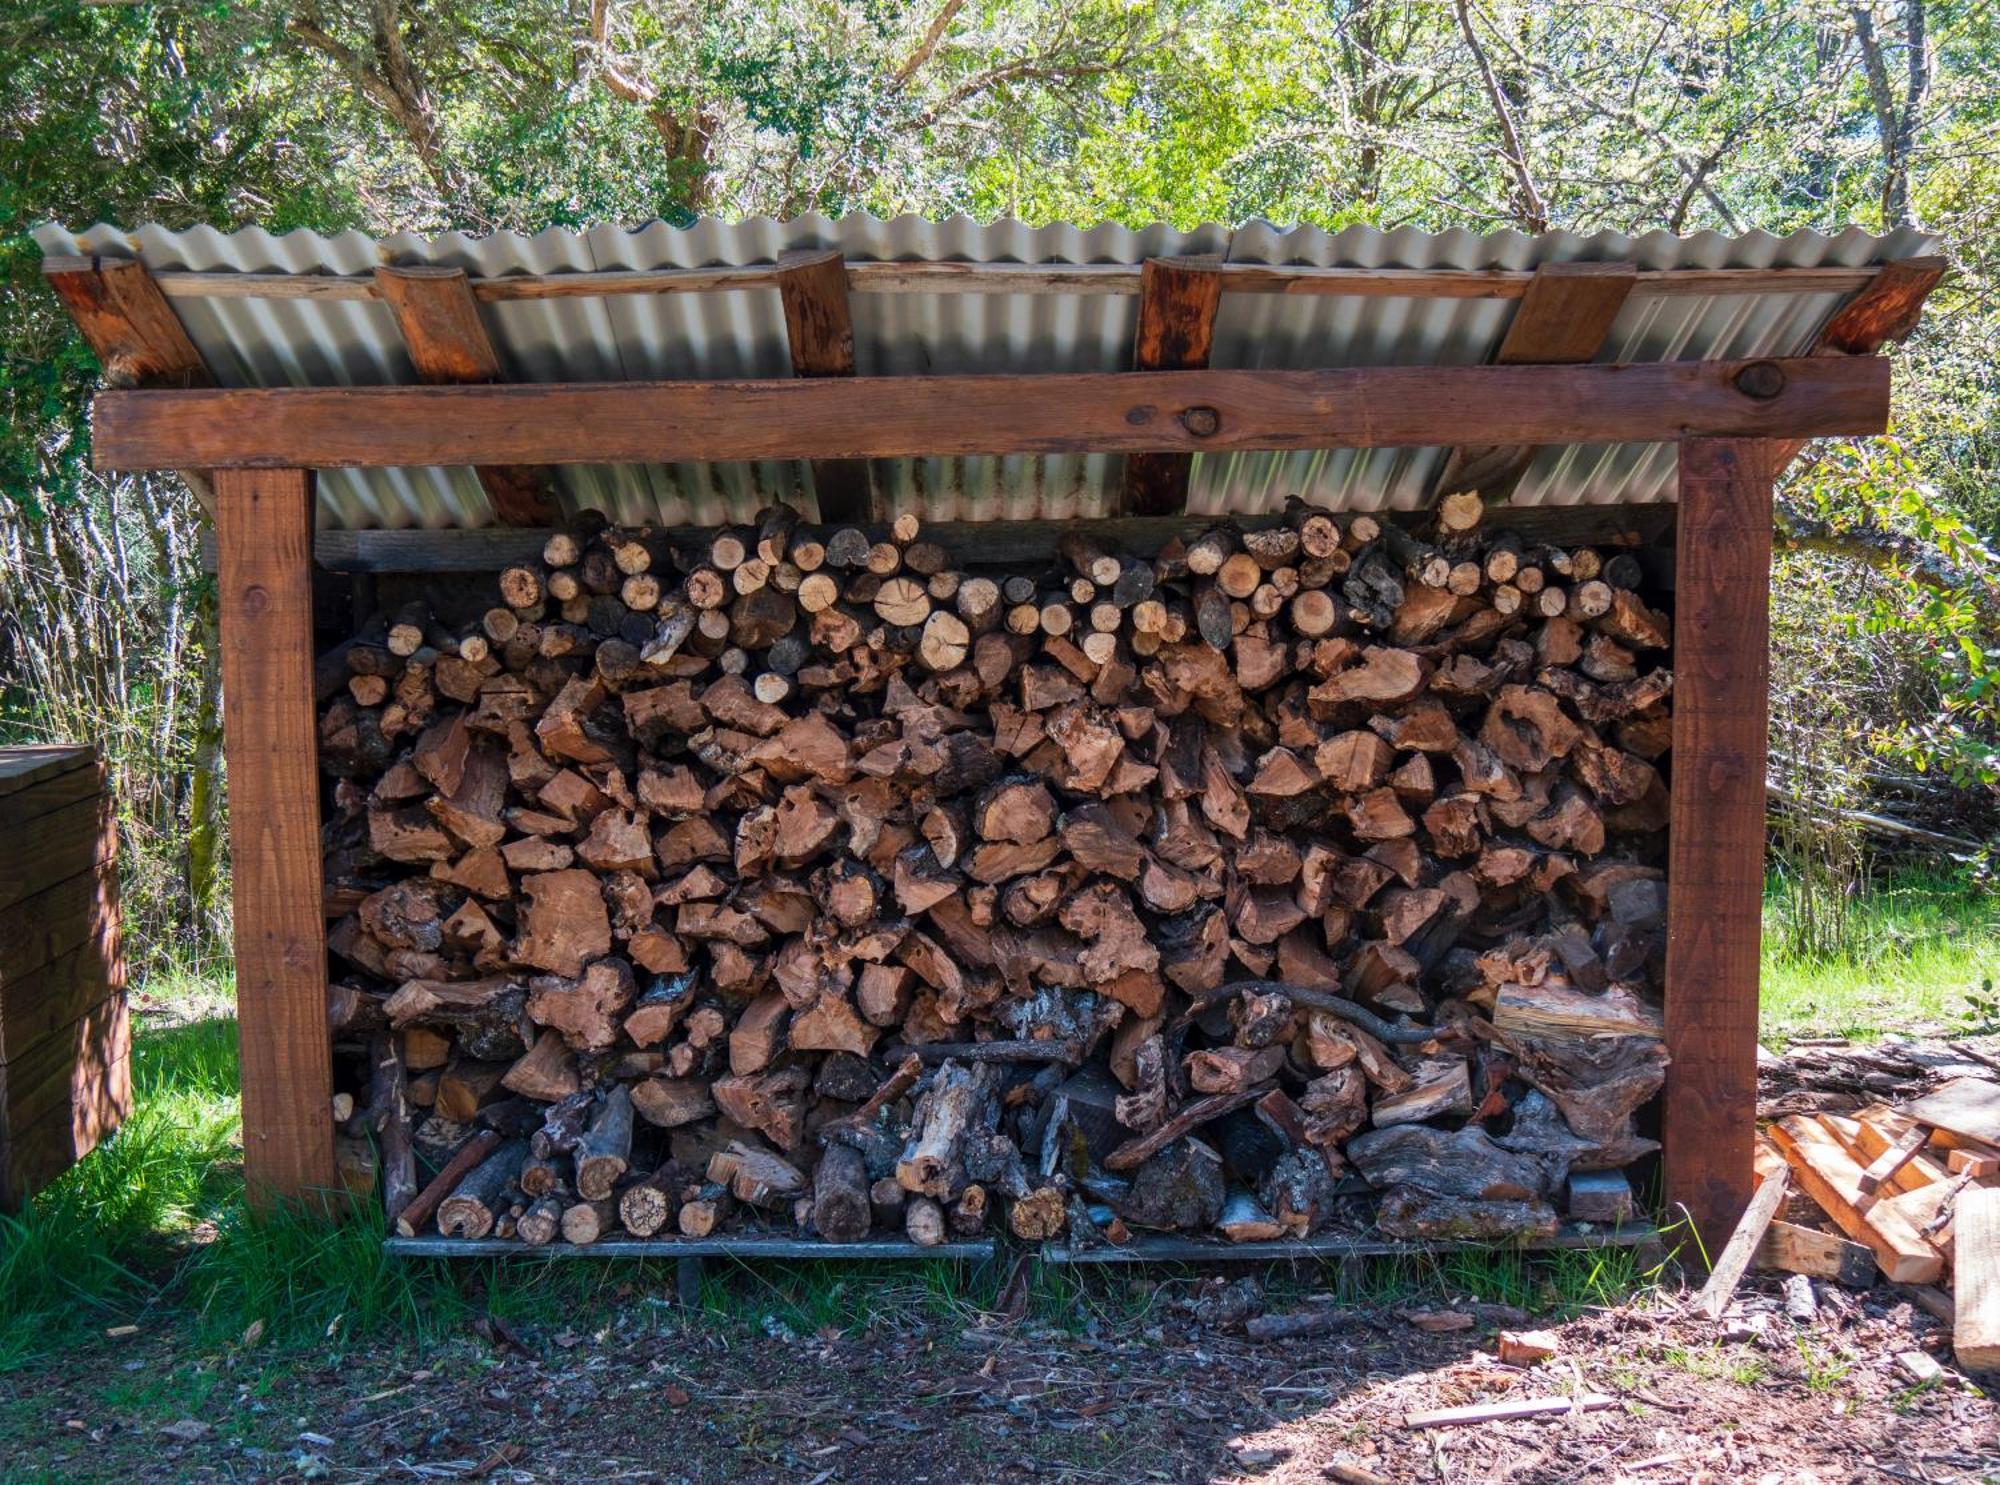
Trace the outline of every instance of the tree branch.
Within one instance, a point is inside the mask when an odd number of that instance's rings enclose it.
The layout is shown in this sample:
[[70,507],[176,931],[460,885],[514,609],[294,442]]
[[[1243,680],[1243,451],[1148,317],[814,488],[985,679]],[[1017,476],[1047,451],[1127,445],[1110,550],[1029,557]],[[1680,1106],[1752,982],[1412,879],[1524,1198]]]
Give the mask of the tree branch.
[[1502,135],[1506,160],[1515,178],[1525,209],[1526,225],[1536,232],[1546,231],[1549,226],[1548,208],[1530,170],[1510,107],[1485,50],[1478,38],[1466,0],[1454,0],[1454,6],[1462,34],[1473,56]]

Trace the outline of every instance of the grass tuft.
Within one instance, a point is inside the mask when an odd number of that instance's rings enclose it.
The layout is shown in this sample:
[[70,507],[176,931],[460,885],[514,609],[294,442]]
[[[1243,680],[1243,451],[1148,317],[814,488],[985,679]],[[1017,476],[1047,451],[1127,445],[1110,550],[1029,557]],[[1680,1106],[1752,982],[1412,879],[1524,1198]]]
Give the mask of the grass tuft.
[[1761,1017],[1764,1035],[1781,1043],[1787,1036],[1842,1036],[1869,1042],[1890,1031],[2000,1032],[1991,1001],[1994,983],[2000,982],[2000,898],[1969,869],[1950,873],[1905,871],[1883,879],[1847,905],[1843,943],[1834,954],[1814,957],[1787,952],[1787,915],[1794,910],[1786,882],[1773,875],[1766,892]]

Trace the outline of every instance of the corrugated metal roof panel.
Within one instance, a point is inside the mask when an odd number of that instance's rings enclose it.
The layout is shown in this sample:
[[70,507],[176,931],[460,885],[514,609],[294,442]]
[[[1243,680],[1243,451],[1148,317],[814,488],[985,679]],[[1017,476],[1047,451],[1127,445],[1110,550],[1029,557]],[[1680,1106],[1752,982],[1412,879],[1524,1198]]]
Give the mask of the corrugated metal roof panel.
[[[1861,266],[1930,250],[1922,233],[1770,236],[1470,233],[1272,227],[1070,226],[858,215],[620,228],[430,238],[291,232],[42,227],[34,235],[46,254],[135,254],[155,270],[364,275],[383,262],[460,266],[476,277],[772,263],[785,250],[831,247],[851,260],[1136,264],[1151,256],[1218,254],[1233,262],[1354,268],[1525,269],[1557,261],[1629,261],[1645,269]],[[485,306],[488,325],[509,373],[526,382],[788,376],[785,322],[774,290],[517,299]],[[853,297],[857,368],[863,376],[1127,369],[1138,309],[1132,294],[862,293]],[[1225,294],[1218,316],[1211,364],[1219,368],[1303,368],[1398,364],[1479,364],[1492,358],[1515,307],[1497,299]],[[413,380],[401,337],[386,307],[362,299],[179,297],[175,307],[222,385],[363,385]],[[943,521],[1106,515],[1123,460],[1103,455],[875,460],[874,481],[893,507]],[[1422,502],[1446,454],[1441,448],[1197,455],[1189,497],[1195,513],[1264,513],[1292,494],[1339,509],[1409,508]],[[1789,293],[1702,297],[1634,296],[1616,322],[1601,359],[1633,361],[1784,355],[1803,349],[1841,296]],[[705,524],[747,519],[763,504],[811,491],[809,467],[789,460],[743,465],[569,466],[558,474],[567,507],[599,507],[621,521]],[[336,529],[483,527],[493,516],[471,470],[325,471],[320,481],[320,525]],[[1668,446],[1624,445],[1543,449],[1515,491],[1516,504],[1645,503],[1670,496],[1674,458]]]

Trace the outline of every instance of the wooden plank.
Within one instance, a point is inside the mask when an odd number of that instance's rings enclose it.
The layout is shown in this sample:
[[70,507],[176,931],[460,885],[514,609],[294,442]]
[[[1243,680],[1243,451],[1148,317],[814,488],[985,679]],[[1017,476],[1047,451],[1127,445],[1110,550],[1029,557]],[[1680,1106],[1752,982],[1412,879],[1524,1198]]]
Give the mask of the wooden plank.
[[0,824],[0,910],[7,909],[55,884],[114,857],[116,850],[115,815],[111,796],[99,793],[19,822]]
[[[794,374],[802,378],[852,378],[855,374],[855,349],[846,270],[837,250],[783,255],[778,266],[777,277]],[[810,464],[820,520],[843,524],[879,518],[866,460],[817,458]]]
[[384,467],[479,463],[631,462],[1416,446],[1445,442],[1645,442],[1676,434],[1755,437],[1880,433],[1888,416],[1888,365],[1875,357],[1749,363],[1784,384],[1771,396],[1754,395],[1736,383],[1744,363],[1718,362],[1542,367],[1389,367],[1298,372],[1223,371],[441,387],[372,387],[106,392],[95,400],[94,458],[99,469],[118,470],[170,467]]
[[51,773],[32,786],[0,796],[0,832],[23,826],[30,820],[99,796],[105,791],[104,770],[92,759],[89,767],[71,768]]
[[2000,1371],[2000,1189],[1971,1187],[1960,1193],[1954,1215],[1955,1241],[1953,1346],[1956,1362],[1968,1371]]
[[1898,1111],[1912,1119],[1988,1145],[2000,1145],[2000,1085],[1984,1078],[1962,1077],[1947,1082],[1932,1092],[1900,1106]]
[[[1139,294],[1138,265],[980,262],[849,261],[845,265],[852,293]],[[1519,299],[1532,281],[1532,271],[1349,268],[1231,263],[1221,267],[1230,292],[1432,299]],[[480,302],[513,302],[617,295],[728,291],[771,287],[776,264],[671,269],[510,275],[470,280]],[[1701,297],[1753,294],[1851,294],[1866,287],[1882,271],[1878,266],[1640,270],[1635,292],[1642,296]],[[375,283],[366,275],[163,271],[153,276],[168,298],[255,298],[362,301],[377,298]],[[90,259],[46,258],[49,271]]]
[[296,1198],[334,1185],[330,1035],[326,1018],[327,957],[320,908],[319,804],[310,581],[311,487],[304,470],[218,471],[216,516],[226,758],[231,786],[230,817],[246,1180],[255,1202]]
[[1715,1260],[1707,1281],[1695,1300],[1696,1306],[1711,1320],[1719,1319],[1748,1268],[1789,1187],[1786,1175],[1781,1171],[1762,1181],[1722,1251]]
[[1864,1210],[1865,1199],[1858,1188],[1861,1169],[1833,1137],[1808,1117],[1794,1116],[1778,1121],[1772,1132],[1802,1190],[1851,1238],[1871,1248],[1885,1277],[1897,1282],[1927,1284],[1940,1276],[1944,1267],[1941,1255],[1889,1201]]
[[116,917],[100,922],[86,942],[44,964],[0,984],[0,1061],[13,1061],[51,1037],[56,1036],[110,996],[123,992],[126,981]]
[[[1059,1242],[1046,1243],[1039,1252],[1043,1262],[1095,1266],[1158,1263],[1317,1261],[1373,1257],[1434,1257],[1442,1251],[1490,1251],[1492,1244],[1362,1238],[1338,1234],[1233,1243],[1220,1238],[1187,1237],[1171,1233],[1140,1232],[1126,1244],[1078,1248]],[[1648,1222],[1624,1223],[1614,1227],[1568,1225],[1549,1238],[1531,1238],[1506,1246],[1525,1251],[1587,1250],[1620,1247],[1645,1247],[1661,1242],[1660,1231]]]
[[1832,1279],[1848,1287],[1865,1288],[1873,1282],[1876,1268],[1874,1255],[1866,1246],[1828,1232],[1784,1222],[1773,1221],[1757,1248],[1756,1261],[1760,1268]]
[[69,744],[14,745],[0,749],[0,798],[38,785],[75,770],[93,766],[96,761],[96,750],[89,745]]
[[925,1261],[942,1258],[990,1261],[999,1250],[995,1239],[956,1240],[926,1247],[901,1239],[879,1238],[839,1244],[780,1233],[742,1232],[701,1239],[672,1237],[645,1239],[615,1237],[582,1246],[561,1242],[535,1247],[513,1239],[453,1239],[435,1235],[424,1237],[389,1237],[383,1249],[393,1256],[412,1258],[608,1259],[724,1257],[741,1260],[886,1260]]
[[[1196,370],[1207,368],[1213,345],[1214,325],[1223,283],[1218,263],[1196,260],[1148,259],[1142,267],[1140,301],[1132,364],[1135,371]],[[1144,516],[1170,515],[1185,511],[1194,455],[1183,453],[1135,453],[1126,459],[1121,507],[1126,513]]]
[[0,1129],[0,1212],[20,1210],[30,1195],[46,1186],[106,1140],[130,1117],[132,1100],[130,1047],[101,1068],[91,1087],[91,1096],[79,1100],[59,1099],[27,1125],[10,1133]]
[[26,1196],[81,1157],[121,1124],[131,1109],[130,1018],[125,995],[117,994],[101,1002],[55,1036],[47,1037],[16,1060],[0,1063],[0,1211],[18,1208]]
[[[1494,359],[1500,365],[1588,363],[1599,355],[1636,282],[1636,272],[1627,264],[1564,263],[1541,265],[1517,309]],[[1490,500],[1503,501],[1511,493],[1537,452],[1533,446],[1507,444],[1479,446],[1459,445],[1448,456],[1433,494],[1438,497],[1464,490],[1477,491]]]
[[1821,1122],[1848,1148],[1851,1156],[1863,1166],[1862,1191],[1871,1196],[1886,1186],[1893,1191],[1912,1191],[1945,1178],[1943,1167],[1921,1155],[1929,1133],[1924,1128],[1893,1118],[1885,1119],[1864,1110],[1860,1117],[1822,1116]]
[[164,386],[188,388],[209,386],[212,382],[199,353],[144,264],[129,258],[73,258],[45,261],[44,276],[98,356],[108,385],[119,387]]
[[[516,562],[538,562],[548,532],[535,528],[492,527],[469,530],[321,530],[315,535],[314,562],[330,571],[410,573],[466,572],[493,573]],[[1154,556],[1171,538],[1190,539],[1223,518],[1183,517],[925,523],[923,537],[943,547],[958,565],[999,568],[1051,560],[1065,534],[1076,532],[1109,551],[1134,556]],[[1539,506],[1511,508],[1495,526],[1515,531],[1531,544],[1637,546],[1651,541],[1674,525],[1676,506],[1665,503],[1633,506]],[[661,534],[673,544],[704,551],[715,535],[713,527],[667,527]],[[1245,532],[1281,523],[1281,515],[1232,517]],[[1375,517],[1414,527],[1427,518],[1422,512],[1375,512]],[[889,538],[887,523],[858,523],[874,541]],[[213,570],[211,551],[204,558]]]
[[14,982],[85,943],[99,940],[107,924],[115,926],[118,919],[117,866],[115,858],[66,878],[22,899],[0,914],[0,1022],[5,1020],[18,998],[9,991]]
[[[394,314],[419,381],[427,385],[491,384],[507,380],[462,268],[400,267],[385,265],[374,270],[380,296]],[[549,525],[557,518],[550,472],[534,465],[475,465],[476,474],[498,520],[509,525]]]
[[1663,1099],[1665,1200],[1690,1214],[1708,1251],[1717,1251],[1750,1200],[1756,1103],[1756,1056],[1767,733],[1771,478],[1768,443],[1690,439],[1680,443],[1672,767],[1665,1016],[1670,1066]]
[[[1819,332],[1806,354],[1827,357],[1873,355],[1886,345],[1904,340],[1918,325],[1925,302],[1950,265],[1942,256],[1929,256],[1893,261],[1883,266],[1853,298],[1836,310]],[[1805,439],[1789,438],[1780,444],[1774,456],[1774,471],[1782,473],[1803,448]]]

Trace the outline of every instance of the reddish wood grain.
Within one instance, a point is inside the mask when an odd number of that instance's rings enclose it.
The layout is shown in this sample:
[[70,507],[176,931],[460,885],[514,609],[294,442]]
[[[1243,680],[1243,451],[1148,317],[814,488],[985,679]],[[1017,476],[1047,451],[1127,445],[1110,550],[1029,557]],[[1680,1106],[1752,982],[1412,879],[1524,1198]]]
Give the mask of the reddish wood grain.
[[[1888,420],[1889,367],[1874,357],[1769,361],[1786,379],[1776,396],[1753,398],[1734,384],[1743,363],[1489,367],[1393,367],[1299,372],[1225,371],[443,387],[386,387],[107,392],[95,401],[94,454],[98,468],[240,467],[390,467],[440,464],[606,462],[1420,446],[1447,442],[1642,442],[1686,435],[1774,437],[1880,433]],[[1214,412],[1214,432],[1193,432],[1186,414],[1199,408]]]
[[[838,251],[786,253],[780,259],[775,275],[786,322],[790,354],[795,374],[802,378],[852,378],[857,371],[846,265]],[[828,522],[862,521],[878,518],[867,462],[859,459],[814,459],[812,473],[820,520]]]
[[1681,443],[1675,597],[1673,730],[1665,1021],[1670,1063],[1664,1101],[1665,1190],[1669,1209],[1684,1208],[1698,1228],[1706,1254],[1720,1254],[1752,1193],[1768,699],[1769,572],[1774,449],[1767,441],[1690,439]]
[[319,788],[313,682],[310,578],[311,492],[304,470],[218,471],[216,537],[234,891],[234,912],[246,1178],[254,1200],[295,1199],[334,1185],[334,1141],[330,1118],[331,1052],[326,1013],[327,969],[320,901]]
[[[376,291],[395,316],[417,376],[426,385],[485,384],[505,381],[503,369],[463,270],[443,267],[398,267],[385,265],[375,270]],[[549,472],[533,465],[475,465],[475,472],[501,524],[539,526],[554,522],[556,511]]]
[[198,387],[212,383],[200,355],[146,267],[135,259],[89,259],[46,271],[46,278],[100,359],[108,385],[116,387],[159,386]]
[[[1903,339],[1915,330],[1928,297],[1949,266],[1943,257],[1922,257],[1895,261],[1885,265],[1867,285],[1837,310],[1818,334],[1808,354],[1816,356],[1866,356]],[[1774,470],[1781,474],[1804,447],[1805,438],[1782,440],[1774,457]]]
[[[1194,370],[1208,367],[1223,281],[1219,263],[1207,261],[1149,259],[1143,265],[1133,365],[1135,371]],[[1124,512],[1139,515],[1172,515],[1185,510],[1193,456],[1185,453],[1135,453],[1127,457],[1122,502]]]
[[[1637,281],[1637,271],[1629,264],[1557,263],[1538,266],[1494,359],[1497,365],[1577,364],[1590,362],[1598,355]],[[1461,490],[1477,490],[1494,499],[1503,499],[1513,489],[1535,454],[1532,445],[1457,446],[1448,457],[1434,494],[1440,497]]]

